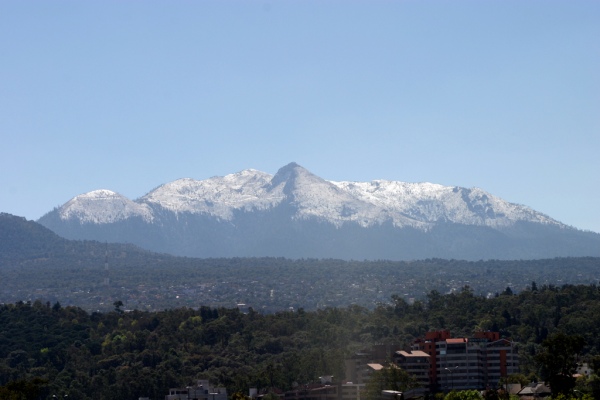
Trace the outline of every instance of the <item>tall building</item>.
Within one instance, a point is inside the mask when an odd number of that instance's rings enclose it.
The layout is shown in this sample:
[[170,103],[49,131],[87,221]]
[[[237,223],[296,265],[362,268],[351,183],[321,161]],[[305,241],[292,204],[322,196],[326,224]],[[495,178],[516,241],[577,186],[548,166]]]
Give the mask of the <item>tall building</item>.
[[430,360],[431,358],[429,354],[420,350],[407,351],[396,351],[393,357],[395,364],[404,370],[409,374],[415,377],[418,383],[423,387],[430,387],[430,367],[431,369]]
[[[499,332],[478,332],[471,338],[452,338],[448,330],[429,332],[421,339],[417,339],[412,346],[412,350],[426,353],[429,357],[429,383],[431,391],[441,391],[494,388],[498,387],[501,378],[518,372],[518,356],[515,343],[505,339],[501,339]],[[404,363],[412,362],[417,358],[404,357]],[[397,356],[396,361],[402,361],[401,357]],[[415,367],[414,361],[411,366]]]

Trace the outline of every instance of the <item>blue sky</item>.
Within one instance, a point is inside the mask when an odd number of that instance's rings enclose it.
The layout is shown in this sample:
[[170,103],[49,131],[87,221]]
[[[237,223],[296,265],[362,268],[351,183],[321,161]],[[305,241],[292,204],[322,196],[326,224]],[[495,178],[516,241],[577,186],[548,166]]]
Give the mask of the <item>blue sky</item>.
[[384,179],[482,188],[509,201],[524,204],[575,227],[600,232],[600,1],[308,1],[0,1],[0,211],[35,219],[79,194],[96,189],[112,189],[134,200],[159,185],[183,177],[202,179],[253,168],[272,173],[293,160],[324,179],[364,181]]

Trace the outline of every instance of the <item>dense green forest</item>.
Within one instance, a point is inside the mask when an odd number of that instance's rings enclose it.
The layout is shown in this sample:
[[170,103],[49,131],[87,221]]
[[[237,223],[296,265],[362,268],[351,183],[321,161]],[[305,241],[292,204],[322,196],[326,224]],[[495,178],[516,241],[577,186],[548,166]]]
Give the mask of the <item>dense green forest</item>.
[[435,259],[400,262],[264,258],[197,259],[151,253],[131,245],[65,240],[35,222],[0,213],[0,311],[0,399],[9,398],[10,393],[25,393],[24,399],[67,395],[72,399],[136,399],[141,396],[162,399],[170,387],[184,386],[203,378],[227,387],[230,393],[247,393],[248,387],[289,389],[295,383],[310,383],[326,373],[344,379],[344,359],[377,343],[402,349],[429,330],[448,329],[456,336],[467,336],[478,330],[494,330],[519,343],[522,382],[547,377],[547,369],[539,364],[545,350],[544,341],[556,333],[582,336],[584,358],[597,362],[600,349],[600,290],[595,284],[600,276],[600,258],[588,257],[522,261],[483,260],[474,262]]
[[42,396],[68,395],[70,399],[134,399],[145,396],[155,399],[163,398],[170,387],[184,386],[203,378],[227,387],[230,393],[246,393],[249,387],[290,389],[295,382],[304,383],[314,381],[321,375],[332,374],[342,380],[344,375],[343,360],[357,351],[375,344],[385,344],[405,349],[414,339],[433,329],[449,329],[454,336],[468,336],[477,330],[497,330],[518,343],[522,374],[527,380],[541,378],[544,373],[537,361],[545,339],[558,332],[568,335],[580,335],[583,341],[582,360],[600,354],[600,288],[595,285],[539,285],[532,281],[528,289],[516,294],[509,288],[490,299],[476,294],[468,287],[446,295],[432,290],[424,299],[410,304],[400,296],[394,296],[389,303],[370,309],[356,305],[342,308],[328,308],[312,311],[298,310],[264,314],[251,309],[246,314],[235,308],[179,308],[153,312],[143,311],[124,312],[120,301],[115,302],[113,312],[89,313],[79,308],[41,300],[0,305],[0,385],[5,388],[23,385],[38,388]]

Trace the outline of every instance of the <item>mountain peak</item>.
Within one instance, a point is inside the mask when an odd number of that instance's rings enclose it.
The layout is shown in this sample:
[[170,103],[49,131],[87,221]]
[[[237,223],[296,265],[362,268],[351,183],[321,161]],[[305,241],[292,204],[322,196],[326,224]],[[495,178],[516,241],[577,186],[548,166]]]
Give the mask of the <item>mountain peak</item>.
[[294,162],[292,162],[280,168],[275,175],[275,179],[283,181],[290,179],[294,174],[298,174],[300,172],[309,172],[305,168]]
[[115,192],[105,189],[92,191],[75,197],[60,209],[60,219],[74,219],[83,222],[109,223],[135,216],[151,221],[157,207],[176,213],[204,214],[224,220],[232,221],[236,213],[270,209],[284,201],[294,207],[296,211],[292,218],[315,218],[338,225],[346,223],[356,223],[364,227],[378,225],[388,221],[398,227],[409,226],[426,230],[433,224],[444,222],[493,227],[510,226],[519,221],[524,221],[562,225],[556,221],[527,207],[509,203],[479,189],[470,189],[427,183],[412,183],[378,180],[370,182],[334,182],[318,177],[294,161],[280,168],[274,176],[254,169],[248,169],[232,174],[201,180],[186,178],[164,184],[134,202]]
[[287,195],[291,195],[294,189],[297,185],[297,181],[301,176],[308,177],[312,177],[320,179],[298,164],[294,162],[291,162],[278,170],[271,181],[271,187],[275,188],[284,183],[283,192]]
[[106,189],[98,189],[76,196],[76,198],[85,199],[83,198],[92,199],[100,199],[107,198],[124,197],[122,196],[116,192]]
[[280,168],[280,171],[286,169],[291,169],[300,168],[304,168],[298,164],[297,163],[292,161],[286,165]]
[[296,163],[292,162],[279,169],[275,175],[250,169],[227,175],[201,180],[186,178],[163,184],[135,201],[107,189],[89,192],[76,197],[40,220],[56,231],[80,239],[95,239],[100,231],[146,247],[179,254],[200,256],[267,255],[282,255],[295,257],[318,256],[354,258],[387,257],[404,259],[417,257],[494,258],[597,254],[600,235],[584,235],[528,207],[508,202],[482,190],[434,184],[379,180],[368,182],[336,182],[323,179]]
[[123,196],[116,192],[105,189],[99,189],[76,196],[60,208],[59,213],[62,220],[75,219],[82,223],[110,223],[115,222],[133,217],[140,217],[146,221],[151,221],[153,218],[151,210],[145,205],[136,203]]
[[279,199],[264,195],[273,175],[253,169],[247,169],[239,172],[223,176],[214,176],[206,180],[182,179],[161,185],[137,201],[152,207],[157,206],[175,213],[205,214],[225,220],[232,220],[235,210],[247,210],[268,208],[274,205]]

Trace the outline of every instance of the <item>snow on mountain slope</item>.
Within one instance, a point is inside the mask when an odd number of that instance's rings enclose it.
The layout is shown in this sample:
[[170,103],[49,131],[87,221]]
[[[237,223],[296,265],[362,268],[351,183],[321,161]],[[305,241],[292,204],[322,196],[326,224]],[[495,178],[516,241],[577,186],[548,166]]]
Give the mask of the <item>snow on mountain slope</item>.
[[188,178],[178,180],[163,185],[137,200],[139,202],[158,206],[176,213],[188,212],[193,214],[204,213],[229,221],[233,216],[233,211],[242,209],[248,211],[255,209],[260,210],[270,208],[281,202],[284,197],[281,193],[272,192],[267,189],[273,175],[252,169],[248,169],[241,172],[220,177],[214,177],[200,181]]
[[59,210],[59,215],[62,220],[77,219],[82,223],[93,223],[104,224],[111,223],[127,219],[133,217],[140,217],[147,222],[151,222],[153,218],[152,212],[148,206],[144,204],[138,204],[115,192],[108,190],[95,190],[75,197],[63,205]]
[[363,202],[338,188],[327,181],[311,173],[299,165],[292,163],[280,169],[273,179],[274,190],[280,190],[285,193],[297,209],[296,218],[320,217],[334,223],[349,219],[360,209],[365,213],[373,212],[374,217],[379,210],[375,210],[372,204]]
[[407,215],[422,222],[431,223],[442,221],[474,225],[484,225],[493,227],[506,226],[520,220],[543,223],[559,223],[547,216],[524,206],[507,202],[478,188],[470,189],[446,186],[429,183],[409,183],[394,181],[377,180],[370,182],[348,182],[344,181],[332,183],[356,197],[372,203],[386,210],[397,226],[403,225],[402,221],[397,221],[398,215]]
[[181,179],[162,185],[134,202],[114,192],[106,190],[98,190],[76,197],[60,208],[60,219],[78,218],[82,222],[109,223],[136,216],[150,222],[154,219],[152,210],[158,207],[176,213],[205,214],[227,221],[234,219],[236,211],[268,210],[284,202],[296,209],[292,219],[317,218],[339,226],[345,223],[356,223],[364,227],[376,225],[389,221],[399,228],[408,226],[425,229],[437,222],[448,222],[472,225],[496,227],[509,226],[518,221],[563,225],[549,217],[524,206],[507,202],[480,189],[469,189],[429,183],[408,183],[395,181],[377,180],[369,182],[328,181],[317,176],[295,163],[290,163],[282,168],[274,175],[251,169],[220,177],[213,177],[205,180]]
[[[292,162],[278,171],[272,182],[276,189],[280,188],[288,197],[297,208],[297,214],[295,218],[303,219],[313,217],[324,219],[338,226],[346,222],[354,222],[364,227],[382,223],[389,218],[385,211],[379,205],[337,186],[332,182],[323,179],[311,173],[304,168]],[[418,225],[418,222],[408,218],[399,216],[398,220],[405,225]]]

